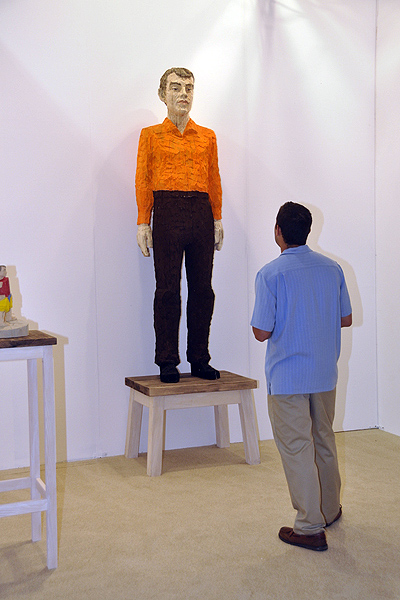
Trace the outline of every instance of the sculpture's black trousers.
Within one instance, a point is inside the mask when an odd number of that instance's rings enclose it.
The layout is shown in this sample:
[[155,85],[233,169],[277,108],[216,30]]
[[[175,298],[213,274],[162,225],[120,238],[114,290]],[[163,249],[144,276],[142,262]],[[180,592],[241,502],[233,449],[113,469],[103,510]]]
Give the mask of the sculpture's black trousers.
[[156,348],[155,363],[160,366],[167,363],[178,365],[180,361],[178,348],[179,326],[181,311],[181,297],[180,292],[183,255],[185,255],[185,264],[188,289],[187,312],[187,362],[209,362],[208,344],[210,327],[214,304],[214,293],[211,285],[214,249],[214,220],[208,194],[200,192],[156,191],[154,195],[153,226],[153,249],[156,283],[154,306],[154,323],[156,338]]

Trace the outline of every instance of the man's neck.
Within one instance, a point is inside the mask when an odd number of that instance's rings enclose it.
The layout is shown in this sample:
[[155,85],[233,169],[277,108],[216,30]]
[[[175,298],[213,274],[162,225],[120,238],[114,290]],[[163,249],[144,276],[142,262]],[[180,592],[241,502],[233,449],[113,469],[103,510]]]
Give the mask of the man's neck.
[[182,117],[175,115],[168,114],[168,117],[171,121],[177,127],[182,135],[187,125],[190,118],[191,117],[187,114],[183,115]]
[[280,245],[281,251],[281,253],[285,251],[286,249],[295,248],[299,247],[299,245],[287,245],[284,241],[282,245]]

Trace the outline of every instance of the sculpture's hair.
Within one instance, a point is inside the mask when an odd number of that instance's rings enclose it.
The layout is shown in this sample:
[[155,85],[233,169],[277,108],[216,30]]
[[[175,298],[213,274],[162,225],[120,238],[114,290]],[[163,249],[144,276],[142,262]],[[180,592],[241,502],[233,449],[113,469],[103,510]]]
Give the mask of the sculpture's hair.
[[162,76],[160,80],[159,88],[158,93],[161,99],[163,98],[166,90],[167,80],[168,76],[173,73],[182,78],[193,78],[194,82],[194,76],[192,72],[186,68],[180,67],[175,67],[167,70]]
[[278,212],[276,220],[277,225],[280,227],[283,238],[287,245],[305,245],[309,233],[311,229],[312,219],[312,214],[306,207],[300,204],[291,202],[288,202],[281,206]]

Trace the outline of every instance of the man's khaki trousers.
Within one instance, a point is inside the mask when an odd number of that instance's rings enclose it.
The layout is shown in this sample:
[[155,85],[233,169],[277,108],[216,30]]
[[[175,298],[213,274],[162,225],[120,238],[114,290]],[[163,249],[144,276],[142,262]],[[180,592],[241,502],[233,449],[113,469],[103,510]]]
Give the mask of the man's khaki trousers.
[[336,389],[331,391],[312,394],[268,395],[268,408],[275,441],[281,457],[293,506],[298,511],[293,529],[298,534],[313,534],[322,531],[326,523],[332,521],[338,513],[340,504],[340,481],[334,432],[332,426],[335,410]]

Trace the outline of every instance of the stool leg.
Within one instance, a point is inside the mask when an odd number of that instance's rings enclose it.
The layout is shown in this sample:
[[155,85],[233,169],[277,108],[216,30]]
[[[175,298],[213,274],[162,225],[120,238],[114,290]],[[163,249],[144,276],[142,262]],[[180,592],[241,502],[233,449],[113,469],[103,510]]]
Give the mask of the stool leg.
[[229,423],[228,410],[228,406],[225,404],[221,405],[215,405],[214,408],[215,417],[216,439],[217,446],[221,448],[226,448],[230,446]]
[[240,390],[241,401],[239,405],[239,409],[242,431],[245,453],[245,458],[247,463],[252,465],[260,463],[260,456],[257,433],[256,420],[253,399],[253,394],[251,390]]
[[[29,432],[30,446],[30,459],[31,499],[34,500],[40,499],[40,493],[36,485],[36,480],[40,478],[40,457],[39,434],[38,397],[37,364],[37,359],[27,359],[28,381]],[[35,542],[41,540],[41,512],[36,512],[31,514],[31,519],[32,541]]]
[[135,401],[135,390],[131,388],[128,417],[127,431],[125,451],[125,458],[137,458],[139,453],[139,448],[141,428],[143,405]]
[[150,476],[157,476],[161,475],[162,469],[162,457],[164,433],[164,424],[165,412],[164,408],[163,397],[157,397],[152,399],[152,402],[149,408],[149,424],[148,441],[147,464],[147,474]]
[[47,346],[43,348],[43,396],[44,418],[45,444],[45,476],[47,503],[46,518],[47,554],[47,565],[49,569],[53,569],[57,567],[57,510],[56,484],[56,450],[55,417],[54,382],[53,367],[53,355],[52,346]]

